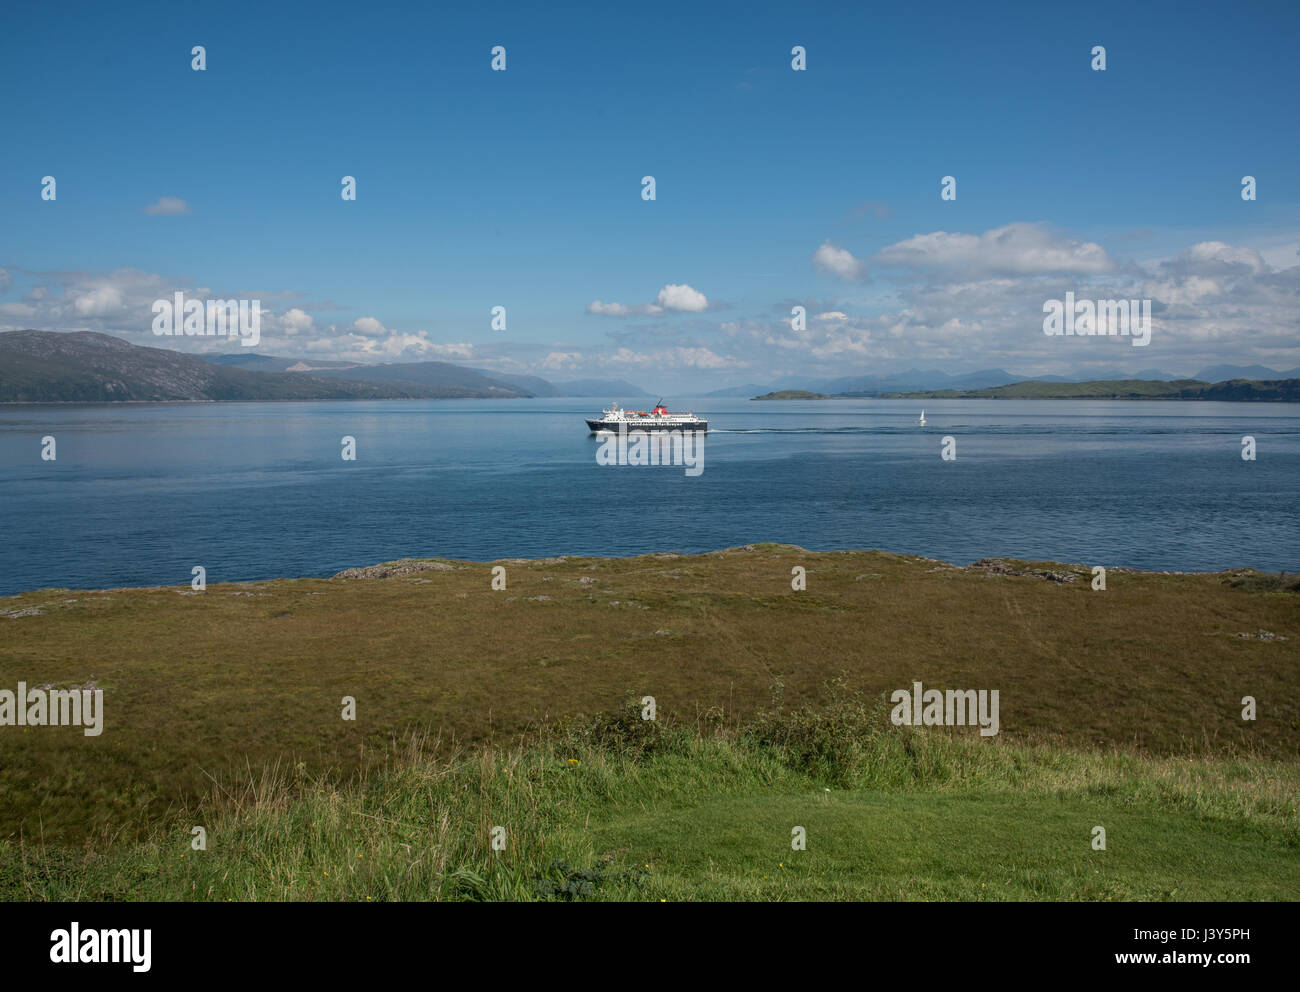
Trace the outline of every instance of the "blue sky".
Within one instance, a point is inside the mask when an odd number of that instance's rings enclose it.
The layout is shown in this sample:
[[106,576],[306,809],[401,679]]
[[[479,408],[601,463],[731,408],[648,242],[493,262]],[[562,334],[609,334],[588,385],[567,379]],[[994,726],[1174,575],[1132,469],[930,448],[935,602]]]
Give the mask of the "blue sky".
[[[475,5],[458,13],[429,4],[142,4],[22,5],[8,13],[0,50],[6,109],[0,184],[0,329],[103,330],[142,344],[231,351],[229,341],[154,338],[149,303],[176,292],[260,299],[266,312],[261,353],[374,361],[437,359],[558,379],[607,376],[674,390],[937,366],[951,373],[998,366],[1023,374],[1155,368],[1186,374],[1216,362],[1299,365],[1300,8],[1291,3],[838,5],[834,4]],[[1128,339],[1043,336],[1041,302],[1066,292],[1157,301],[1151,346],[1137,350]],[[810,327],[797,334],[788,321],[792,305],[806,306]],[[339,199],[341,176],[357,177],[357,201]],[[507,71],[490,71],[492,45],[506,46]],[[183,201],[179,213],[146,211],[164,196]],[[206,46],[207,71],[190,70],[192,46]],[[1258,200],[1241,200],[1242,176],[1257,177]],[[957,200],[940,200],[940,178],[957,178]],[[807,48],[807,71],[791,70],[792,46]],[[57,201],[41,200],[41,177],[56,177]],[[1092,46],[1105,45],[1107,70],[1091,71]],[[507,330],[491,330],[489,311],[506,306]],[[657,199],[641,199],[642,176],[655,176]]]

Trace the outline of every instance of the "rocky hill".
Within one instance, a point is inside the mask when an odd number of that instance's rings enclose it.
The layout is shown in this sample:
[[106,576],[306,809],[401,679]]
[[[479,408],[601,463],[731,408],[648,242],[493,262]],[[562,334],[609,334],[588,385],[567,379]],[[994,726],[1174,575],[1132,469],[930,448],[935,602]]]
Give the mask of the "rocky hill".
[[440,383],[401,380],[380,374],[391,381],[375,381],[362,377],[336,378],[304,373],[259,371],[211,363],[202,357],[166,349],[137,346],[116,337],[90,332],[71,333],[24,330],[0,333],[0,402],[221,401],[453,398],[523,396],[527,393],[476,375]]

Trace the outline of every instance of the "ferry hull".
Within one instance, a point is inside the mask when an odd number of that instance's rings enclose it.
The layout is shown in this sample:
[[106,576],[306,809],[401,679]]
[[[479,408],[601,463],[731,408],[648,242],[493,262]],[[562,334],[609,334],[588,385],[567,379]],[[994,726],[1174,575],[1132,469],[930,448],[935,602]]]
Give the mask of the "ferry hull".
[[648,418],[643,422],[631,422],[626,420],[608,421],[597,419],[587,419],[586,423],[593,434],[605,431],[616,433],[622,428],[626,428],[628,435],[638,431],[651,432],[678,431],[707,433],[708,428],[707,421],[701,420],[683,423],[665,422]]

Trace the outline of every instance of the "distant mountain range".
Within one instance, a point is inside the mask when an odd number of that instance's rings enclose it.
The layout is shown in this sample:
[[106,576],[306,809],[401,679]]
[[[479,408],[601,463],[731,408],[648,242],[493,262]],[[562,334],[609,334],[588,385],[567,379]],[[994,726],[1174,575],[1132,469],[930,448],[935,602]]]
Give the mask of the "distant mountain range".
[[51,332],[25,330],[0,333],[0,402],[89,402],[122,401],[375,399],[424,398],[435,395],[432,390],[322,378],[304,373],[256,371],[210,363],[199,357],[165,349],[136,346],[116,337],[90,332]]
[[[831,379],[792,379],[764,385],[751,383],[710,392],[707,397],[748,397],[780,391],[797,390],[835,395],[874,396],[896,393],[941,390],[983,390],[1029,381],[1061,383],[1144,380],[1168,382],[1187,378],[1155,369],[1144,369],[1131,374],[1113,369],[1090,373],[1085,376],[1042,375],[1031,377],[1014,375],[1000,368],[954,375],[935,370],[913,370],[876,376],[856,376]],[[1300,368],[1280,371],[1261,366],[1241,366],[1221,365],[1204,369],[1195,376],[1195,380],[1212,383],[1238,379],[1275,381],[1300,377]]]
[[1279,371],[1261,366],[1243,366],[1221,365],[1207,368],[1198,373],[1194,378],[1208,382],[1219,382],[1237,379],[1256,380],[1278,380],[1300,378],[1300,366],[1284,371]]
[[[364,383],[382,383],[389,387],[417,391],[427,391],[427,395],[443,398],[517,398],[533,395],[526,390],[486,376],[472,369],[441,361],[344,366],[328,368],[311,367],[309,371],[298,368],[309,363],[297,362],[290,364],[287,375],[308,375],[325,379]],[[220,359],[227,356],[213,356],[208,360],[216,364],[223,364]]]
[[[397,399],[572,397],[624,402],[653,395],[624,380],[585,379],[554,383],[539,377],[499,373],[439,361],[375,364],[271,356],[244,353],[204,356],[142,346],[96,332],[0,331],[0,402],[102,402],[107,401]],[[936,370],[914,370],[886,375],[788,381],[773,385],[752,384],[709,392],[709,397],[745,397],[796,390],[828,395],[875,396],[906,394],[966,395],[1016,384],[1022,396],[1028,384],[1112,383],[1142,380],[1149,383],[1192,382],[1158,370],[1144,370],[1131,375],[1111,370],[1086,379],[1064,376],[1040,376],[1028,381],[998,368],[953,376]],[[1196,388],[1231,381],[1276,382],[1300,378],[1300,368],[1280,371],[1260,366],[1221,366],[1204,369],[1197,376]],[[1100,395],[1089,391],[1047,390],[1052,395]],[[1261,391],[1233,388],[1245,398],[1262,399]],[[1152,391],[1125,386],[1126,394],[1150,396]],[[1179,390],[1164,390],[1161,395],[1171,396]]]
[[208,362],[266,371],[309,372],[314,376],[333,377],[351,380],[425,386],[440,389],[468,389],[483,398],[515,396],[520,397],[648,397],[649,393],[623,380],[588,379],[554,383],[539,377],[495,372],[436,361],[382,364],[376,365],[287,358],[236,353],[206,356]]
[[641,398],[653,395],[624,380],[585,379],[554,383],[539,377],[497,373],[477,369],[482,374],[527,390],[531,395],[539,397],[555,397],[584,398],[599,397],[618,402],[624,397]]
[[1212,383],[1204,381],[1183,379],[1170,381],[1137,380],[1133,379],[1074,382],[1049,382],[1033,380],[991,388],[963,390],[947,389],[889,394],[889,398],[926,399],[1060,399],[1255,401],[1268,402],[1300,402],[1300,378],[1273,380],[1253,380],[1244,378]]
[[423,362],[374,365],[245,354],[197,356],[166,349],[138,346],[109,335],[88,332],[19,331],[0,332],[0,402],[210,401],[231,400],[253,401],[367,399],[520,398],[538,396],[645,396],[650,395],[620,380],[587,380],[556,384],[535,377],[501,376],[444,362]]

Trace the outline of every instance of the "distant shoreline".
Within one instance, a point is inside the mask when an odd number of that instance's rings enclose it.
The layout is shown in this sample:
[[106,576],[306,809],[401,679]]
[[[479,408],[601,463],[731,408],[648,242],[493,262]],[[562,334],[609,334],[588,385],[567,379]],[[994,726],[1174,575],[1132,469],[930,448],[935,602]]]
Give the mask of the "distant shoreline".
[[124,405],[213,404],[232,405],[241,404],[295,403],[378,402],[412,402],[482,400],[490,401],[539,399],[539,397],[512,396],[508,397],[371,397],[354,396],[348,397],[297,398],[291,397],[256,399],[230,399],[188,398],[144,400],[138,399],[114,400],[105,399],[95,400],[0,400],[0,407],[11,406],[44,406],[49,405],[72,406],[119,406]]
[[782,390],[751,398],[764,401],[839,399],[973,400],[978,399],[1085,400],[1168,400],[1230,402],[1300,402],[1300,379],[1262,380],[1235,379],[1212,383],[1196,380],[1099,380],[1074,383],[1060,383],[1031,380],[977,390],[940,389],[899,392],[846,392],[830,395],[798,390]]
[[799,400],[821,400],[837,398],[849,398],[847,397],[837,397],[827,394],[801,390],[780,390],[758,396],[752,397],[750,401],[776,401]]
[[[750,397],[749,401],[779,402],[788,401],[856,400],[1008,400],[1129,402],[1138,401],[1248,403],[1300,403],[1300,394],[1293,396],[1249,395],[1231,396],[1211,395],[1201,396],[1129,394],[1125,395],[1075,394],[1065,395],[1015,395],[990,391],[985,395],[950,394],[945,391],[909,393],[861,394],[814,394],[806,396],[789,396],[767,395]],[[0,400],[0,407],[72,406],[146,406],[180,404],[201,405],[242,405],[370,402],[473,402],[525,401],[543,399],[564,399],[581,400],[585,397],[372,397],[354,396],[350,397],[231,399],[186,398],[143,400],[139,399],[51,400]]]

